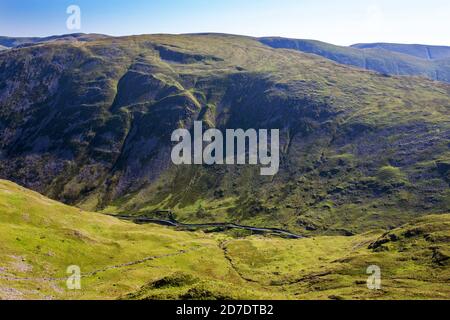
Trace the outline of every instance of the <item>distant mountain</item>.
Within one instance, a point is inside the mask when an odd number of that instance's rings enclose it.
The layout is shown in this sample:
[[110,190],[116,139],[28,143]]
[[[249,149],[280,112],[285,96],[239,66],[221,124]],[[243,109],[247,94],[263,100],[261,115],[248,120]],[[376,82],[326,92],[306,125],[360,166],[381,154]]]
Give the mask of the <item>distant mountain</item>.
[[450,47],[441,47],[406,45],[384,44],[362,44],[349,47],[338,46],[318,41],[281,38],[259,38],[260,42],[273,48],[284,49],[290,49],[312,54],[316,54],[339,63],[378,72],[389,75],[399,75],[420,76],[439,81],[450,82]]
[[55,36],[45,37],[10,37],[0,36],[0,50],[2,46],[4,49],[9,48],[13,48],[40,43],[50,42],[57,41],[91,41],[107,37],[106,35],[92,34],[75,33],[73,34],[59,35]]
[[35,43],[39,41],[39,40],[44,38],[23,37],[10,37],[0,36],[0,45],[4,47],[5,48],[12,48],[28,43]]
[[[318,55],[291,50],[275,49],[260,42],[321,53],[349,63],[361,62],[364,67],[379,66],[417,71],[417,60],[427,66],[430,61],[380,49],[343,48],[312,41],[267,40],[227,35],[144,35],[140,36],[102,38],[86,42],[51,41],[0,52],[0,176],[59,200],[85,208],[113,213],[142,214],[159,217],[171,209],[179,220],[185,222],[223,221],[287,229],[298,232],[350,234],[380,227],[387,228],[409,221],[416,215],[450,212],[450,121],[450,84],[416,77],[395,77],[338,64]],[[262,178],[258,166],[174,166],[170,159],[172,131],[181,127],[191,129],[195,120],[203,120],[205,128],[232,129],[280,129],[281,162],[279,175]]]
[[408,44],[381,43],[380,43],[369,43],[365,44],[355,44],[350,47],[361,49],[382,49],[393,52],[396,52],[428,60],[435,60],[447,58],[450,58],[450,47],[446,46],[432,46],[428,45]]

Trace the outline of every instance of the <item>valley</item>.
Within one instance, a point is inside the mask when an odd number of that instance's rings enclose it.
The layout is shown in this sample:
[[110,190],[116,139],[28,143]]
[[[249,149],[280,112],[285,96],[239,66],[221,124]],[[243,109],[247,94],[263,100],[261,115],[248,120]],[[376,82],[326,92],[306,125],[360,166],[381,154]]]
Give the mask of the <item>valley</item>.
[[[448,84],[417,77],[394,76],[349,67],[312,54],[268,46],[255,38],[217,34],[194,35],[148,35],[124,37],[107,37],[96,35],[80,35],[16,47],[0,52],[0,177],[39,192],[53,199],[91,211],[106,213],[133,214],[164,220],[157,212],[171,210],[177,213],[176,219],[183,223],[226,222],[263,227],[273,227],[307,235],[343,235],[397,227],[423,215],[445,213],[450,211],[449,170],[449,128],[450,88]],[[208,129],[280,129],[280,164],[278,174],[272,177],[260,176],[260,168],[247,165],[173,165],[170,158],[172,146],[171,135],[175,129],[193,130],[194,121],[202,121]]]
[[[387,233],[378,230],[350,237],[338,236],[321,236],[295,240],[258,236],[240,238],[238,235],[177,231],[162,226],[138,225],[95,213],[91,213],[59,203],[7,181],[0,181],[0,231],[2,238],[0,245],[0,299],[387,299],[449,299],[449,259],[448,240],[450,229],[450,218],[448,214],[425,217]],[[382,271],[382,290],[368,290],[366,269],[370,265],[379,265]],[[66,268],[75,264],[81,268],[81,290],[68,290],[66,286]]]
[[[446,47],[376,44],[339,47],[314,41],[278,38],[256,38],[226,34],[148,35],[117,37],[75,34],[45,38],[0,38],[0,238],[0,299],[129,300],[192,299],[245,300],[449,299],[450,259],[450,89]],[[224,137],[227,131],[278,132],[279,147],[265,153],[280,160],[273,175],[263,175],[265,164],[240,161],[222,165],[218,161],[174,164],[170,156],[177,140],[171,136],[177,130],[194,137],[196,128]],[[372,291],[367,286],[373,265],[381,269],[381,289]],[[67,285],[70,267],[80,268],[80,290],[71,290]]]

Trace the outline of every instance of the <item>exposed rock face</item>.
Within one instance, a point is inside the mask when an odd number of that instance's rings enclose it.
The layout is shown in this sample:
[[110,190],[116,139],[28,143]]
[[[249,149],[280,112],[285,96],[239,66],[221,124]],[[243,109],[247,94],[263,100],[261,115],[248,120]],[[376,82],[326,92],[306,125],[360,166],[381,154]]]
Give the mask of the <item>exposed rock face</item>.
[[[371,226],[396,224],[409,219],[406,210],[421,213],[449,211],[449,186],[441,164],[449,155],[449,138],[450,85],[420,79],[388,77],[341,66],[321,58],[291,51],[272,49],[251,38],[219,35],[193,35],[189,36],[144,36],[78,41],[59,41],[3,51],[0,55],[0,177],[14,181],[64,202],[101,210],[114,203],[119,211],[131,211],[193,207],[199,200],[214,204],[217,210],[240,222],[258,218],[281,225],[310,226],[312,230],[341,230],[345,233]],[[206,126],[234,129],[281,129],[282,161],[280,173],[273,178],[259,177],[259,168],[245,166],[214,166],[174,167],[170,160],[172,131],[181,127],[191,128],[194,120],[203,120]],[[400,171],[385,180],[378,172],[388,165]]]

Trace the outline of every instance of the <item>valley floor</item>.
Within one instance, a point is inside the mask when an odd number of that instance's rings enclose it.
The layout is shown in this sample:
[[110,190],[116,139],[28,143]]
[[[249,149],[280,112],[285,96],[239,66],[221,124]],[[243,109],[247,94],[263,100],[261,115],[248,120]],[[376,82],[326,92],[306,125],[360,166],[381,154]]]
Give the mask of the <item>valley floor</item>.
[[[336,236],[328,237],[323,236],[293,240],[256,236],[238,239],[226,234],[209,234],[201,232],[182,232],[156,225],[138,225],[100,214],[87,212],[61,204],[9,182],[0,180],[0,299],[450,299],[450,215],[428,216],[384,234],[381,230],[349,237]],[[367,268],[374,265],[381,269],[381,290],[370,290],[367,286]],[[78,266],[81,271],[81,290],[68,290],[67,284],[69,266]]]

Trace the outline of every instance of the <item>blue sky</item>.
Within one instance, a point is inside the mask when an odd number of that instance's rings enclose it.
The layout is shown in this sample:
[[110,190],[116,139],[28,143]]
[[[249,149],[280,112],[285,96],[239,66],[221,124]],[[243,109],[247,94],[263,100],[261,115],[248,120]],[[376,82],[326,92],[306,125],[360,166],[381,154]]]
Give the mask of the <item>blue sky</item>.
[[66,12],[68,5],[78,5],[81,10],[81,32],[90,33],[103,33],[113,35],[121,35],[155,33],[176,33],[219,32],[258,36],[278,36],[314,39],[342,45],[347,45],[360,42],[387,42],[418,43],[450,45],[450,1],[444,0],[280,0],[68,0],[0,0],[0,35],[17,36],[43,36],[75,32],[67,29],[66,21],[69,16]]

